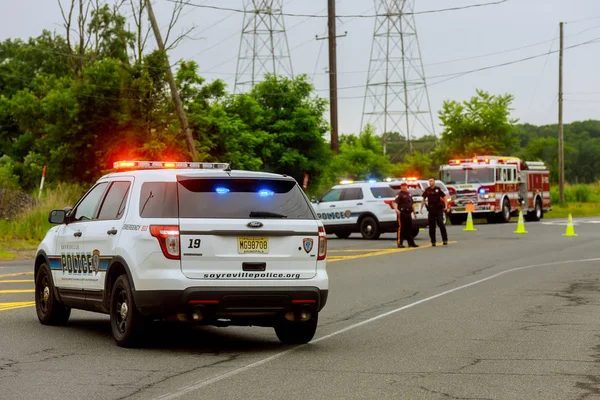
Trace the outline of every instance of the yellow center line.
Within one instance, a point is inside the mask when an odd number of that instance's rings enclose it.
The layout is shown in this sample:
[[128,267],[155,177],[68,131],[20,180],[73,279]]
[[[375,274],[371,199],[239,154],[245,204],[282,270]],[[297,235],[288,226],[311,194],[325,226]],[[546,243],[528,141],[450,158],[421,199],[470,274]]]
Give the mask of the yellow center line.
[[[371,257],[390,254],[395,253],[410,251],[422,249],[432,247],[431,244],[427,245],[421,246],[417,248],[404,248],[386,249],[379,251],[375,251],[370,253],[354,255],[344,256],[339,256],[335,258],[331,259],[328,258],[328,262],[332,262],[343,261],[362,258]],[[453,244],[458,243],[455,241],[449,241],[448,244]],[[438,243],[438,246],[442,244]]]
[[34,280],[0,280],[0,283],[34,283]]
[[23,289],[21,290],[0,290],[0,294],[15,293],[33,293],[36,291],[33,289]]
[[35,302],[31,301],[27,302],[18,302],[4,303],[0,303],[0,311],[3,311],[15,309],[29,307],[35,306]]
[[21,273],[16,273],[6,274],[0,275],[0,278],[14,277],[18,276],[27,275],[33,275],[33,272],[19,272]]

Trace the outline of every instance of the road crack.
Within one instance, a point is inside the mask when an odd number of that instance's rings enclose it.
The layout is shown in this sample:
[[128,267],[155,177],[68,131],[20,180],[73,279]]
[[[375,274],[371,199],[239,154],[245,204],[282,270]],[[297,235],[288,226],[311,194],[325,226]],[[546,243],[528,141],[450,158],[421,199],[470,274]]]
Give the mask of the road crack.
[[[165,376],[159,380],[149,383],[137,388],[134,392],[118,398],[114,400],[122,400],[130,398],[147,390],[153,387],[170,379],[176,378],[180,376],[200,370],[208,368],[215,367],[228,362],[234,361],[240,356],[237,354],[233,354],[226,357],[225,359],[216,361],[205,365],[198,366]],[[155,375],[157,371],[153,370],[143,378],[152,379],[153,375]],[[127,384],[120,384],[121,387]],[[109,385],[112,386],[117,386],[115,385]]]

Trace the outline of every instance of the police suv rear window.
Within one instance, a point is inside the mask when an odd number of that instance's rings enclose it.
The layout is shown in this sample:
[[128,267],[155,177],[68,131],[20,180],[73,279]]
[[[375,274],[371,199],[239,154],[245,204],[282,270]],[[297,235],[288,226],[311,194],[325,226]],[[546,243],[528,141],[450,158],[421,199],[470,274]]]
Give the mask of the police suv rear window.
[[373,187],[370,189],[372,194],[376,198],[388,198],[395,197],[398,193],[398,191],[391,188],[391,187],[387,186],[385,187]]
[[178,192],[180,218],[199,218],[260,219],[264,218],[287,219],[317,219],[314,211],[295,181],[271,179],[242,179],[234,178],[224,179],[180,178]]

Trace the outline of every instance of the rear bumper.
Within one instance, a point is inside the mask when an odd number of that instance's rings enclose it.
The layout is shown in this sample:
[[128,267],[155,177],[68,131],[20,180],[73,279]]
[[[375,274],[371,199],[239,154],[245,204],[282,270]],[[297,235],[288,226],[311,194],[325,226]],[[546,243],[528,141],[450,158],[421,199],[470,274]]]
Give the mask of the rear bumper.
[[315,312],[321,311],[327,302],[328,291],[313,287],[252,287],[248,288],[230,287],[191,287],[184,290],[163,290],[135,291],[134,296],[137,308],[144,316],[161,317],[174,314],[188,314],[197,308],[201,308],[207,319],[228,318],[263,317],[271,317],[280,316],[288,312],[304,310]]

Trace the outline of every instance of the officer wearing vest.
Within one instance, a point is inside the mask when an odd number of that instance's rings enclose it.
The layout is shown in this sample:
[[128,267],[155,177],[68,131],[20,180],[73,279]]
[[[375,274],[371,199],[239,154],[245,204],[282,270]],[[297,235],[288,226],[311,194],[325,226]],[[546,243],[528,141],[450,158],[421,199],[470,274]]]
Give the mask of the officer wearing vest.
[[408,187],[406,182],[401,183],[401,190],[392,204],[397,214],[398,223],[397,240],[397,246],[400,248],[404,248],[403,243],[405,239],[410,247],[418,247],[412,236],[412,221],[411,214],[414,214],[416,219],[416,212],[413,208],[413,201],[412,197],[408,191]]
[[443,215],[445,204],[445,193],[435,185],[435,178],[429,178],[429,187],[426,188],[422,196],[423,198],[420,209],[421,213],[427,199],[429,233],[432,245],[432,246],[436,247],[436,224],[439,226],[443,241],[443,245],[447,245],[448,241],[447,232],[444,224]]

